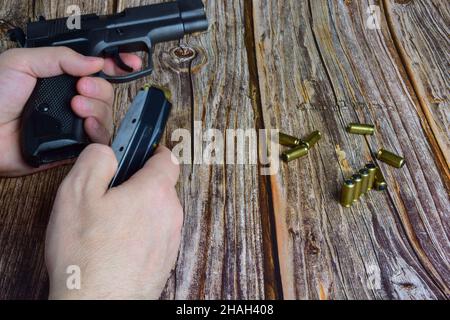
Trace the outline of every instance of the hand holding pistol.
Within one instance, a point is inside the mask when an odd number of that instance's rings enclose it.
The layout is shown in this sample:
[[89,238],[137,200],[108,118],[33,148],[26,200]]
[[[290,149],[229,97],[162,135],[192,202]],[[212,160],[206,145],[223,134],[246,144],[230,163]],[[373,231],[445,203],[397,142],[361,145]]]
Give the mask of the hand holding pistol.
[[[98,16],[94,14],[80,16],[80,29],[71,30],[67,26],[67,18],[48,20],[43,19],[28,23],[25,34],[20,28],[9,31],[11,38],[27,48],[39,47],[66,46],[83,55],[112,58],[120,69],[129,72],[134,71],[121,60],[120,53],[129,53],[143,50],[149,54],[149,65],[140,71],[120,76],[110,76],[102,72],[96,75],[114,83],[126,82],[150,75],[153,70],[151,56],[155,44],[162,42],[181,39],[187,34],[208,30],[208,25],[202,0],[180,0],[176,1],[125,9],[121,14]],[[82,119],[76,116],[70,108],[70,101],[77,94],[76,85],[78,78],[66,74],[49,78],[39,79],[33,92],[24,109],[21,130],[21,145],[22,153],[27,163],[35,167],[45,164],[76,157],[90,142],[84,132]]]

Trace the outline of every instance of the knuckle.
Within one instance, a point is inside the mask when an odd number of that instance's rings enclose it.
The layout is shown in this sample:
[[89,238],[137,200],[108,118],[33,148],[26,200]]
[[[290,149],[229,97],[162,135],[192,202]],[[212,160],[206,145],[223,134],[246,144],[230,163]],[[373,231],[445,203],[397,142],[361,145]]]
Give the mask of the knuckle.
[[95,113],[95,115],[102,123],[107,120],[112,122],[112,117],[113,113],[112,106],[111,104],[105,101],[96,100],[98,101],[94,101],[95,105],[93,109]]
[[112,108],[112,104],[111,104],[107,102],[105,102],[104,105],[104,110],[105,116],[107,120],[111,120],[112,121],[113,112]]
[[94,108],[95,116],[98,117],[100,121],[107,119],[110,113],[110,106],[106,102],[97,100],[97,101],[94,102]]
[[10,49],[1,54],[0,65],[4,65],[2,64],[8,65],[12,63],[12,61],[14,61],[16,56],[20,54],[23,49],[19,48],[13,48],[15,49]]
[[87,163],[90,164],[91,167],[93,163],[99,163],[100,161],[102,166],[108,166],[115,169],[117,167],[118,163],[114,153],[111,147],[101,144],[97,143],[93,143],[88,145],[82,153],[77,161],[77,167],[82,168],[86,162]]
[[89,85],[90,79],[89,77],[81,77],[78,82],[77,84],[77,88],[79,92],[82,91],[84,91],[87,86]]
[[108,146],[100,144],[97,144],[93,143],[95,144],[90,144],[90,145],[86,147],[86,151],[90,153],[101,153],[110,158],[114,158],[115,160],[115,156],[113,150]]
[[107,94],[107,95],[109,98],[113,98],[114,96],[114,89],[111,83],[104,79],[100,78],[96,78],[99,83],[101,87],[102,88],[104,89]]
[[86,148],[87,152],[94,154],[102,154],[102,162],[106,160],[105,164],[106,163],[110,164],[112,166],[117,166],[118,162],[116,157],[111,147],[102,144],[94,143],[95,144],[91,144]]
[[64,179],[60,186],[58,190],[58,196],[61,197],[65,198],[65,197],[69,196],[74,199],[76,199],[83,194],[84,186],[84,179],[82,175],[77,172],[75,172],[71,171],[68,176]]
[[58,51],[59,50],[60,50],[60,54],[63,55],[77,55],[77,53],[71,49],[67,47],[61,46],[63,47],[56,47]]

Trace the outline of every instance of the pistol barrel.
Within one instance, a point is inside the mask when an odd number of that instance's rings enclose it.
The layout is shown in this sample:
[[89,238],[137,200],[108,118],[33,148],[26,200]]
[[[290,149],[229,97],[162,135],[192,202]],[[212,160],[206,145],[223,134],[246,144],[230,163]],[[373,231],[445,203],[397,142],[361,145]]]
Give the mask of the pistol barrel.
[[193,0],[189,1],[183,0],[179,0],[178,2],[181,13],[181,17],[183,22],[185,34],[188,34],[205,31],[208,29],[208,23],[206,15],[204,6],[201,0]]

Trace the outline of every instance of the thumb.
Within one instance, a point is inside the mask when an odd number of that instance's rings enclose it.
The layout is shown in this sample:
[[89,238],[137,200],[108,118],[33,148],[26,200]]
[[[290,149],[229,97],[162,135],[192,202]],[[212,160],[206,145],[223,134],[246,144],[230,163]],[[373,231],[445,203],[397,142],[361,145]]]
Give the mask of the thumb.
[[44,47],[40,48],[13,49],[6,52],[2,62],[6,67],[26,73],[36,78],[45,78],[60,75],[64,73],[80,77],[94,74],[103,69],[104,63],[104,59],[96,57],[90,57],[84,56],[66,47]]
[[118,162],[112,149],[108,146],[97,144],[91,144],[81,153],[74,166],[68,175],[67,180],[75,186],[81,188],[90,193],[101,195],[105,194],[109,187],[109,185],[118,167]]
[[141,192],[142,190],[151,189],[156,185],[160,187],[166,186],[174,188],[178,180],[180,172],[179,164],[176,159],[172,154],[170,150],[160,145],[153,156],[147,162],[141,170],[140,170],[127,181],[116,188],[120,189],[135,190],[132,192]]

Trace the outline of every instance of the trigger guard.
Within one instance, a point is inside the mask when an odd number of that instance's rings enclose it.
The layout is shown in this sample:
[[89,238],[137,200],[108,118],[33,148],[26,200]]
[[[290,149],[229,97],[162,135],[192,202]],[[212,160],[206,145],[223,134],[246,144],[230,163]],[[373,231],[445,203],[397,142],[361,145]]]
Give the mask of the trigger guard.
[[[145,44],[148,55],[149,66],[145,69],[140,71],[120,76],[111,76],[101,71],[95,75],[100,77],[112,83],[124,83],[132,81],[151,75],[153,71],[153,65],[151,57],[152,55],[152,49],[150,44],[145,41],[141,42]],[[125,67],[131,68],[125,64],[122,60],[119,55],[120,51],[117,47],[111,47],[103,50],[103,54],[102,55],[107,57],[111,57],[115,60],[117,67],[125,71],[128,71]]]
[[124,71],[129,72],[133,72],[133,68],[132,68],[125,63],[120,56],[119,49],[116,47],[111,49],[106,49],[105,52],[106,57],[108,57],[112,58],[117,67],[118,67]]
[[123,83],[133,81],[143,77],[148,76],[153,72],[153,67],[149,67],[145,69],[138,72],[133,73],[121,76],[111,76],[106,74],[102,71],[96,75],[112,83]]

